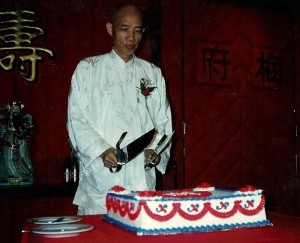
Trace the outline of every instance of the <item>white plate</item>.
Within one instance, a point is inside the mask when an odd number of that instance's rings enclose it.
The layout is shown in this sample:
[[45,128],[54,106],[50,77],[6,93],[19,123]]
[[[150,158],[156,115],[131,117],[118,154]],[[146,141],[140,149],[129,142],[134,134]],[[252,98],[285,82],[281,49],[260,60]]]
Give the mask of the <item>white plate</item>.
[[92,225],[80,224],[62,224],[60,225],[45,225],[36,227],[31,229],[31,232],[34,233],[38,234],[47,235],[51,237],[63,237],[74,236],[80,233],[92,230],[93,228],[93,226]]
[[72,223],[77,222],[83,219],[81,217],[73,216],[56,216],[54,217],[42,217],[29,219],[28,221],[36,224],[47,225],[54,225]]

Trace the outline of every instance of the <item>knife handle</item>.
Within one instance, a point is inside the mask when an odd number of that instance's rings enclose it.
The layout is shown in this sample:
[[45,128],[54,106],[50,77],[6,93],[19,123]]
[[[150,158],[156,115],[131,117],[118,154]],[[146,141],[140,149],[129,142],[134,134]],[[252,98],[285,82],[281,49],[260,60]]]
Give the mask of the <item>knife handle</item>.
[[124,152],[123,149],[117,148],[116,159],[117,157],[117,162],[120,164],[125,164],[126,162],[126,157]]
[[117,145],[117,151],[116,155],[117,161],[117,166],[116,168],[110,167],[109,169],[111,173],[119,172],[121,170],[122,166],[122,165],[126,164],[126,156],[122,148],[121,150]]
[[151,162],[150,162],[147,164],[145,164],[144,169],[147,171],[151,170],[154,166],[154,164],[152,160]]
[[116,168],[112,167],[109,168],[110,172],[113,173],[119,172],[121,170],[122,166],[121,164],[117,164],[117,167]]
[[147,171],[151,170],[154,166],[154,162],[153,161],[160,155],[160,151],[157,151],[157,150],[162,143],[166,140],[167,136],[167,135],[164,134],[157,144],[156,149],[155,147],[154,151],[156,154],[156,156],[147,164],[145,164],[144,169]]

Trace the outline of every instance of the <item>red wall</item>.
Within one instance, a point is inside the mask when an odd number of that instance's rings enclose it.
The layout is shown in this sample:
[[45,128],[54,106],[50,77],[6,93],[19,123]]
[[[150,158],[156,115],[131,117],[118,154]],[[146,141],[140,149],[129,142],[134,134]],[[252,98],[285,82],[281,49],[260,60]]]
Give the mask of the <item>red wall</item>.
[[[296,125],[298,129],[298,136],[299,138],[300,117],[300,95],[299,97],[300,91],[300,70],[299,66],[300,62],[300,46],[299,42],[300,38],[300,30],[299,25],[300,21],[299,8],[299,2],[298,4],[297,11],[296,11],[295,20],[296,25],[295,30],[295,74],[294,79],[295,77],[295,109]],[[300,214],[300,192],[299,188],[300,174],[300,168],[298,165],[296,169],[297,187],[297,213]],[[300,147],[300,142],[298,138],[297,137],[295,147],[295,151],[296,155],[295,156],[298,162],[300,161],[299,155]]]
[[[187,125],[186,148],[186,184],[192,186],[198,184],[205,180],[218,187],[233,188],[240,188],[247,184],[263,189],[267,198],[268,206],[274,210],[294,212],[296,195],[294,138],[295,124],[293,106],[294,106],[293,53],[293,19],[289,14],[272,11],[226,4],[204,3],[189,1],[185,1],[184,31],[185,61],[185,121]],[[274,65],[277,57],[280,57],[282,68],[278,69],[261,62],[267,62],[270,54]],[[212,55],[214,61],[211,79],[208,70],[209,64],[204,62]],[[283,72],[281,79],[279,73],[267,81],[267,71]],[[226,56],[226,77],[223,81],[223,66],[221,62]],[[209,50],[204,59],[202,55],[205,47]],[[226,55],[218,52],[226,50]],[[262,53],[266,56],[262,59]]]
[[[239,188],[247,184],[263,189],[266,196],[268,209],[293,214],[297,213],[297,201],[299,177],[297,173],[297,163],[295,153],[300,150],[296,146],[295,128],[296,122],[294,110],[299,101],[295,87],[294,50],[298,38],[294,36],[295,19],[292,13],[297,9],[288,10],[274,6],[270,9],[240,4],[242,0],[232,4],[210,1],[188,1],[164,1],[162,5],[162,66],[169,84],[177,135],[174,147],[173,158],[177,166],[177,176],[179,187],[193,187],[206,180],[219,188]],[[228,67],[228,78],[223,82],[209,82],[201,72],[201,52],[203,48],[216,45],[220,49],[228,50],[231,63]],[[271,52],[283,58],[284,82],[280,85],[271,82],[263,84],[255,74],[258,68],[256,59],[262,51]],[[181,126],[185,122],[185,129]]]

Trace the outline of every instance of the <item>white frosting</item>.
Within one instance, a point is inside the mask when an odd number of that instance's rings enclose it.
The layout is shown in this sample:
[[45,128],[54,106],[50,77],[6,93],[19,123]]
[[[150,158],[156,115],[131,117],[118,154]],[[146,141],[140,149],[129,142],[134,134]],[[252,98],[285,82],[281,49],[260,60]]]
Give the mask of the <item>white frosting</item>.
[[245,195],[252,194],[262,193],[262,190],[258,189],[259,190],[251,191],[237,191],[233,193],[238,195],[241,194],[245,194],[243,195],[247,194]]
[[201,187],[197,187],[192,190],[197,191],[214,191],[215,189],[215,187],[209,187],[203,188]]
[[[242,193],[233,191],[217,190],[211,188],[205,191],[210,191],[211,196],[201,198],[196,196],[187,198],[186,196],[201,194],[202,190],[195,190],[191,191],[183,190],[181,194],[179,191],[172,191],[164,192],[162,196],[147,197],[145,196],[139,196],[135,193],[129,192],[125,198],[124,193],[117,195],[112,195],[108,194],[108,200],[119,200],[121,206],[115,214],[113,209],[108,206],[107,219],[112,221],[128,229],[136,231],[139,234],[153,234],[176,233],[191,231],[208,231],[216,229],[228,229],[236,227],[249,227],[265,225],[269,223],[266,218],[264,203],[264,199],[260,190]],[[129,207],[127,210],[125,204]],[[135,214],[140,210],[137,216]],[[122,211],[122,216],[119,211]]]

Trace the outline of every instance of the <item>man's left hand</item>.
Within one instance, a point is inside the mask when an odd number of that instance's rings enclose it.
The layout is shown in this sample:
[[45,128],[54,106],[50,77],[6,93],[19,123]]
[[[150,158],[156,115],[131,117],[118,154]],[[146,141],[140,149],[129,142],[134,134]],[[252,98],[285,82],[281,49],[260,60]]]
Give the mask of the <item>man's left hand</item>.
[[155,157],[155,160],[153,162],[154,165],[152,166],[156,166],[160,163],[161,157],[159,154],[158,157],[154,150],[150,149],[148,149],[144,151],[145,160],[145,164],[148,165]]

